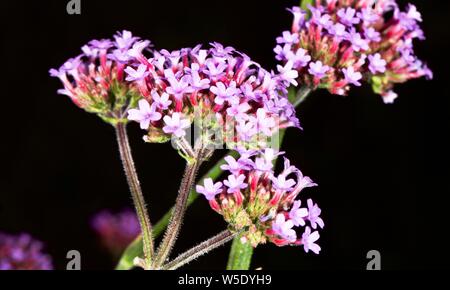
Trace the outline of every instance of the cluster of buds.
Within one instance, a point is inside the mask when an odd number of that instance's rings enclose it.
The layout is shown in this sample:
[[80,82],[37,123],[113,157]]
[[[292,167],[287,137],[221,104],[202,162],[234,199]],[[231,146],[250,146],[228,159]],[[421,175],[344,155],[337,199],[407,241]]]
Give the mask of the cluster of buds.
[[230,173],[226,179],[215,183],[210,179],[204,179],[204,185],[196,185],[196,191],[205,196],[213,210],[222,215],[233,231],[242,231],[242,242],[248,242],[254,247],[261,243],[272,242],[278,246],[293,245],[303,245],[306,252],[310,250],[315,253],[319,253],[320,248],[315,242],[319,237],[318,231],[311,232],[325,225],[320,217],[321,209],[308,198],[306,207],[301,207],[302,203],[297,197],[304,188],[316,186],[310,178],[305,176],[285,158],[283,171],[276,176],[273,169],[273,162],[282,152],[278,153],[272,149],[268,148],[262,151],[238,149],[240,156],[237,160],[230,156],[225,157],[227,163],[222,165],[221,169]]
[[126,248],[140,233],[140,226],[136,214],[130,210],[125,210],[118,213],[114,213],[104,210],[95,215],[91,222],[91,226],[98,236],[101,243],[113,256],[119,256]]
[[88,44],[83,46],[81,54],[68,60],[58,69],[52,69],[49,71],[51,76],[59,78],[65,88],[58,90],[58,93],[69,96],[74,103],[81,108],[89,112],[98,114],[103,120],[113,124],[119,122],[127,122],[126,113],[129,108],[135,106],[140,97],[138,90],[133,85],[125,80],[124,69],[135,60],[126,53],[130,48],[138,42],[148,48],[150,47],[150,41],[139,41],[139,37],[135,37],[128,31],[123,31],[116,34],[113,39],[92,40]]
[[16,236],[0,233],[0,270],[51,270],[53,269],[51,257],[42,251],[43,247],[42,243],[33,239],[29,234],[21,234]]
[[204,131],[220,136],[221,140],[214,139],[233,148],[244,144],[254,144],[261,140],[260,136],[270,136],[279,129],[291,126],[300,126],[294,110],[287,98],[287,87],[297,76],[297,71],[281,71],[277,74],[266,71],[244,54],[231,47],[225,47],[218,43],[212,43],[210,48],[204,49],[199,45],[193,48],[187,48],[170,52],[166,50],[155,51],[149,59],[142,52],[143,47],[138,42],[127,54],[133,56],[139,64],[129,66],[125,70],[128,75],[127,80],[132,81],[138,87],[143,99],[139,101],[139,108],[129,110],[129,119],[140,123],[141,128],[149,132],[144,138],[147,142],[159,142],[166,141],[171,137],[181,138],[186,136],[186,129],[193,124],[201,128],[202,136]]
[[409,5],[406,12],[402,12],[394,0],[329,0],[325,1],[317,0],[313,6],[309,5],[307,11],[295,6],[290,10],[294,17],[291,31],[285,31],[277,40],[278,45],[274,49],[277,59],[299,72],[299,82],[303,85],[313,88],[325,88],[334,94],[345,95],[349,89],[350,85],[361,86],[361,80],[369,82],[373,88],[374,92],[381,95],[385,103],[392,103],[397,96],[392,90],[394,84],[424,76],[431,80],[433,72],[415,56],[413,46],[413,39],[424,39],[424,34],[418,23],[422,21],[421,15],[414,5]]

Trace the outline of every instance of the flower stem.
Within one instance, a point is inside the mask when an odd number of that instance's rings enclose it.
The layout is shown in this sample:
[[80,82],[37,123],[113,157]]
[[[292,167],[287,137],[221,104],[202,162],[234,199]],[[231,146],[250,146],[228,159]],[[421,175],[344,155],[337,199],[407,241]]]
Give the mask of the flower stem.
[[230,241],[237,235],[237,233],[233,233],[228,230],[226,230],[207,240],[187,251],[180,255],[176,258],[162,267],[163,269],[168,270],[174,270],[188,263],[197,258],[206,254],[217,247],[221,246]]
[[144,261],[146,266],[150,267],[153,254],[153,248],[152,227],[146,209],[145,201],[142,192],[132,156],[131,150],[126,129],[126,123],[120,122],[115,125],[116,135],[120,153],[120,155],[127,180],[131,193],[136,212],[139,220],[143,239],[143,243]]
[[231,248],[227,265],[227,270],[249,270],[253,253],[253,248],[248,241],[244,245],[241,241],[241,235],[234,237]]
[[199,168],[203,160],[204,152],[203,148],[200,148],[195,151],[195,157],[192,161],[187,163],[183,179],[182,180],[171,218],[164,237],[158,250],[153,264],[153,268],[157,269],[161,267],[169,256],[177,237],[182,224],[187,205],[188,197],[194,182],[195,182],[195,178]]
[[304,102],[307,97],[308,97],[312,90],[310,87],[304,86],[302,87],[300,87],[296,94],[296,98],[293,102],[293,106],[296,107],[297,107],[302,103]]
[[[137,255],[136,253],[142,253],[142,237],[140,234],[126,249],[116,267],[117,270],[126,270],[131,269],[134,265],[133,260]],[[173,207],[164,214],[164,215],[158,222],[153,225],[153,238],[157,238],[164,230],[167,226],[169,222],[173,212]],[[209,178],[216,180],[223,172],[219,167],[227,162],[222,158],[214,166],[210,168],[208,172],[201,177],[198,183],[202,183],[204,179]],[[191,191],[188,198],[187,205],[188,206],[194,202],[199,196],[196,191],[191,189]],[[240,155],[235,151],[230,151],[228,154],[236,158]]]

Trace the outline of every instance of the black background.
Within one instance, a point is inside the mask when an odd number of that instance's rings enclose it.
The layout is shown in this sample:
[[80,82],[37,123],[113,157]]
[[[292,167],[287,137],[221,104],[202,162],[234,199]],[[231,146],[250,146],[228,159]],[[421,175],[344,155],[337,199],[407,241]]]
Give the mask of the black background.
[[[1,2],[1,120],[0,231],[15,233],[26,231],[45,242],[57,268],[64,269],[67,250],[76,249],[81,252],[83,269],[111,269],[113,262],[99,246],[89,226],[90,217],[102,208],[119,209],[132,205],[122,172],[112,127],[75,107],[68,98],[55,93],[61,84],[48,76],[48,68],[59,67],[67,58],[78,54],[82,45],[94,38],[109,38],[118,30],[127,29],[144,38],[151,39],[157,48],[175,49],[216,40],[241,50],[268,69],[275,68],[274,52],[275,37],[291,26],[291,16],[284,8],[296,5],[298,1],[136,1],[82,1],[82,15],[66,14],[66,1],[8,1]],[[297,112],[305,131],[289,131],[283,148],[293,163],[320,185],[307,191],[320,205],[326,225],[321,234],[321,255],[305,254],[301,248],[280,248],[270,245],[258,247],[252,266],[267,269],[365,269],[367,251],[374,249],[381,251],[383,269],[424,269],[448,267],[447,206],[444,199],[449,193],[449,92],[449,29],[450,6],[448,1],[412,1],[422,13],[427,40],[416,44],[418,55],[429,63],[435,74],[434,81],[414,80],[395,88],[400,97],[394,105],[386,105],[366,86],[352,90],[348,97],[332,96],[325,92],[316,92]],[[174,202],[184,162],[168,144],[156,145],[144,144],[141,140],[142,132],[134,123],[129,130],[136,163],[151,212],[151,221],[156,221]],[[202,198],[189,209],[177,248],[177,253],[222,230],[225,225],[220,216],[212,212]],[[185,268],[194,269],[224,269],[228,251],[228,245],[200,259]]]

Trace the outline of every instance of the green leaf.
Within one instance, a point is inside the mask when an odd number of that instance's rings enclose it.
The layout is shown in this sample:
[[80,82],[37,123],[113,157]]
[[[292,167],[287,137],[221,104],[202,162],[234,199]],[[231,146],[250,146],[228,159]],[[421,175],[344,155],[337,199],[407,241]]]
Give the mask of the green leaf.
[[226,270],[247,270],[250,268],[251,260],[253,253],[253,248],[249,242],[243,244],[240,239],[241,239],[241,234],[240,236],[235,237],[232,244],[230,252],[227,266]]
[[301,0],[300,3],[300,7],[305,10],[308,8],[308,5],[313,5],[314,1],[315,0]]
[[[142,239],[139,235],[127,248],[122,255],[116,267],[116,270],[128,270],[134,267],[133,260],[137,257],[143,257],[143,248]],[[172,209],[170,209],[153,227],[153,237],[156,238],[161,235],[161,234],[167,226],[171,217]],[[215,164],[199,181],[198,183],[202,183],[204,179],[209,178],[215,180],[221,175],[222,171],[220,168],[221,165],[225,164],[225,160],[223,158]],[[188,201],[188,206],[194,202],[197,199],[198,195],[193,189],[189,194]],[[235,158],[239,157],[237,151],[232,151],[228,153]]]

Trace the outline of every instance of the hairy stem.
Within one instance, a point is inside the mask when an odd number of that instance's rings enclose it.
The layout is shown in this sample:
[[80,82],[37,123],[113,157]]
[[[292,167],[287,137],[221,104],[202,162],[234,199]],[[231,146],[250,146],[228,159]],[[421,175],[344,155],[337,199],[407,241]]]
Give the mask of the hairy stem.
[[195,178],[201,163],[202,163],[204,150],[201,148],[195,151],[195,159],[187,163],[183,179],[182,180],[172,215],[163,240],[156,254],[153,266],[156,270],[164,263],[169,256],[177,237],[182,224],[187,205],[188,197],[194,182],[195,182]]
[[304,102],[311,92],[311,88],[306,86],[302,87],[300,87],[296,94],[296,97],[294,101],[293,100],[293,105],[294,107],[298,107],[300,104]]
[[[116,267],[117,270],[126,270],[131,269],[134,265],[133,260],[138,254],[136,253],[142,253],[142,237],[140,234],[126,249]],[[153,225],[153,238],[157,238],[164,230],[167,226],[169,222],[173,212],[173,207],[168,211],[164,215],[158,222]],[[226,162],[222,157],[214,166],[210,168],[206,174],[201,177],[198,183],[202,183],[204,179],[209,178],[216,180],[222,173],[220,166],[226,163]],[[198,198],[199,194],[194,190],[192,188],[188,198],[187,205],[188,206],[194,202]],[[239,154],[235,151],[230,151],[228,155],[238,158]]]
[[212,250],[216,248],[225,244],[233,239],[238,233],[233,233],[228,230],[225,230],[213,237],[205,241],[180,255],[176,258],[162,267],[163,269],[168,270],[174,270],[188,263],[197,258],[206,254]]
[[127,180],[131,193],[136,212],[139,220],[143,241],[144,262],[149,268],[153,255],[153,248],[152,227],[146,209],[145,201],[142,192],[133,159],[126,129],[126,123],[119,122],[115,127],[116,135],[120,153],[120,155]]

